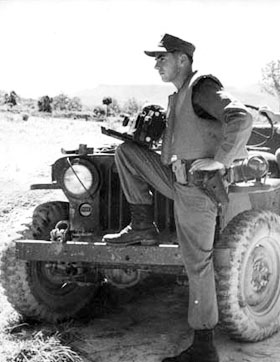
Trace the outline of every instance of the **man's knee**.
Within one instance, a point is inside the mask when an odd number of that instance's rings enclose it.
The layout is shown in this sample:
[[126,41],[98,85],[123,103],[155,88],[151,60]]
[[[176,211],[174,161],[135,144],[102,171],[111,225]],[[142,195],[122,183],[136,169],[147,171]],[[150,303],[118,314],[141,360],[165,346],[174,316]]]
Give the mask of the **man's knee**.
[[127,158],[127,157],[131,158],[133,154],[137,153],[138,147],[140,147],[136,144],[132,142],[124,142],[117,147],[115,153],[115,157],[118,161],[119,160],[123,159],[123,157]]
[[131,153],[131,152],[136,150],[138,147],[138,145],[132,142],[123,142],[122,144],[118,145],[118,147],[116,149],[116,154],[121,153]]

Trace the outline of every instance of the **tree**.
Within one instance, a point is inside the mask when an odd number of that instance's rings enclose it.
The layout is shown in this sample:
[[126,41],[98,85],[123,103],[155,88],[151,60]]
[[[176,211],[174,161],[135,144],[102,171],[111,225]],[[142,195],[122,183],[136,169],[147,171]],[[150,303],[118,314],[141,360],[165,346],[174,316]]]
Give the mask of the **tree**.
[[62,93],[53,98],[53,109],[59,111],[81,111],[83,107],[81,101],[79,97],[75,97],[71,98],[68,96]]
[[269,94],[273,96],[277,97],[279,104],[279,110],[280,108],[280,60],[276,60],[268,63],[262,70],[262,88]]
[[5,99],[4,103],[7,104],[9,104],[11,107],[17,105],[17,101],[19,97],[18,96],[15,91],[11,91],[10,94],[5,94]]
[[106,110],[105,105],[98,105],[94,107],[93,112],[94,116],[98,118],[98,119],[102,119],[105,118],[106,114]]
[[115,116],[115,115],[120,113],[121,111],[120,107],[117,100],[115,98],[109,97],[104,97],[102,101],[102,103],[104,106],[106,110],[106,116]]
[[108,106],[109,105],[112,103],[112,98],[110,97],[104,97],[102,101],[102,103]]
[[102,101],[102,102],[106,107],[106,116],[110,115],[107,113],[109,113],[108,110],[109,106],[112,102],[112,98],[110,97],[104,97]]
[[114,116],[115,115],[121,113],[121,109],[119,104],[117,100],[114,98],[112,98],[112,102],[110,106],[110,108]]
[[133,97],[129,99],[124,103],[123,110],[124,112],[129,114],[132,115],[137,113],[141,110],[142,106],[143,105],[139,102]]
[[82,105],[81,101],[79,97],[75,97],[71,98],[68,106],[68,110],[73,111],[81,111],[82,109]]
[[51,104],[53,101],[54,100],[47,95],[42,97],[38,100],[38,108],[40,112],[47,112],[51,113],[52,111],[52,106]]
[[62,93],[57,96],[56,95],[53,99],[53,108],[56,110],[61,111],[65,111],[69,110],[69,108],[70,98],[66,95]]
[[18,97],[15,91],[11,91],[10,94],[10,102],[12,105],[13,106],[17,105],[17,101]]
[[6,98],[6,93],[4,91],[0,91],[0,104],[5,104]]

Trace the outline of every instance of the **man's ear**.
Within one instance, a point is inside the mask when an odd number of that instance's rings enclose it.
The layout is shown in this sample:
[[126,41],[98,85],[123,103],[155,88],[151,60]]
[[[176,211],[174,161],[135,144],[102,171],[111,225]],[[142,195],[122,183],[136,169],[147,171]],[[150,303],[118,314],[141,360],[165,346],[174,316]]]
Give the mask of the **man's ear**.
[[187,55],[183,53],[181,54],[180,55],[180,62],[183,66],[184,65],[189,63],[189,59]]

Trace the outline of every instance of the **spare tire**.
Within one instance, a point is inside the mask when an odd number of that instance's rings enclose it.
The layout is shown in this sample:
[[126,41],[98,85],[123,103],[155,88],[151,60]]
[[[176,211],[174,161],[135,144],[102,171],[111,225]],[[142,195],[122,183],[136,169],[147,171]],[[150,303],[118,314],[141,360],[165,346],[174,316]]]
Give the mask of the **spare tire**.
[[279,330],[280,322],[280,216],[268,211],[251,210],[243,212],[233,218],[224,230],[215,248],[217,255],[223,251],[225,258],[215,258],[215,267],[217,274],[217,293],[221,325],[225,328],[227,333],[234,339],[245,341],[260,341],[270,336]]

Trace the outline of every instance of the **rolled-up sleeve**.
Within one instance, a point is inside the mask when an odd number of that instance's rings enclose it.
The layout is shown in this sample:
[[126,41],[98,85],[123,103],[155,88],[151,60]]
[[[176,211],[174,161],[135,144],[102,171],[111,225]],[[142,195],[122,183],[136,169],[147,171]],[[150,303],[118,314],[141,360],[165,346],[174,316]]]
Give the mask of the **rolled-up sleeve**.
[[234,159],[239,158],[246,153],[246,146],[252,130],[252,116],[243,104],[225,91],[220,83],[214,79],[208,77],[201,80],[194,90],[193,97],[193,102],[194,108],[197,108],[201,114],[204,113],[213,119],[213,122],[219,121],[222,123],[223,131],[223,139],[215,155],[214,159],[222,163],[227,167],[230,166]]

